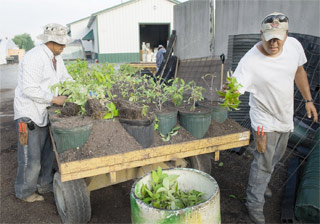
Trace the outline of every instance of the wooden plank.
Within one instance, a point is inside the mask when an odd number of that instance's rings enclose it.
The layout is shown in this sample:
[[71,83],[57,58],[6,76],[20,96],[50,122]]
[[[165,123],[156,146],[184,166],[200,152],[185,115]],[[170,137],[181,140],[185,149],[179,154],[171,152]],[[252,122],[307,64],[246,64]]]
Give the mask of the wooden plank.
[[59,157],[58,158],[58,153],[57,151],[55,142],[53,136],[51,127],[50,125],[49,130],[50,137],[52,144],[53,150],[55,154],[57,163],[60,171],[61,169],[60,163],[58,159]]
[[[169,158],[175,158],[172,156],[178,153],[185,153],[189,151],[193,151],[198,149],[205,148],[212,146],[217,146],[226,144],[231,143],[235,143],[242,140],[249,140],[250,136],[250,131],[244,132],[228,135],[209,138],[198,140],[163,146],[132,151],[130,152],[95,158],[65,163],[61,163],[60,172],[62,176],[66,174],[90,170],[95,169],[103,168],[107,166],[114,166],[114,165],[127,163],[133,161],[141,161],[152,158],[156,158],[165,156]],[[184,158],[183,156],[178,158]],[[160,160],[155,162],[161,162]]]
[[216,151],[215,154],[215,161],[219,161],[220,152],[218,151]]
[[203,148],[194,148],[189,151],[182,151],[174,153],[147,158],[143,159],[133,160],[108,166],[94,167],[91,169],[87,169],[85,170],[81,169],[81,163],[77,171],[67,173],[65,172],[61,174],[61,180],[66,181],[83,178],[87,177],[94,176],[105,173],[113,172],[125,169],[134,168],[134,167],[143,166],[164,161],[168,161],[177,158],[183,158],[203,154],[239,147],[244,146],[249,144],[249,139],[244,139],[246,140],[242,140],[235,142],[231,142],[219,145],[212,146]]

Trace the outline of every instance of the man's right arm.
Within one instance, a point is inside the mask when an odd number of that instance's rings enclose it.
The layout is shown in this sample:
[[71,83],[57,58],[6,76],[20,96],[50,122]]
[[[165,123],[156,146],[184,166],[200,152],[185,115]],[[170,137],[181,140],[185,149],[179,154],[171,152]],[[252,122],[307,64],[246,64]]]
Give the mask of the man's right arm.
[[51,101],[52,104],[63,105],[65,102],[67,98],[66,96],[56,96],[58,97],[53,97]]

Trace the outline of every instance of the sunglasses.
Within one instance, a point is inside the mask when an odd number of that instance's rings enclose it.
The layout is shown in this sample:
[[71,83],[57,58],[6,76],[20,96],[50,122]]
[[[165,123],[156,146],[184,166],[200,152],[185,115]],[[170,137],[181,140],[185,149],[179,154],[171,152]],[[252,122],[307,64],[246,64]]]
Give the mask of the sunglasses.
[[283,15],[271,15],[267,17],[263,20],[263,22],[261,23],[265,24],[274,22],[275,18],[276,19],[280,22],[288,22],[289,20],[287,16]]

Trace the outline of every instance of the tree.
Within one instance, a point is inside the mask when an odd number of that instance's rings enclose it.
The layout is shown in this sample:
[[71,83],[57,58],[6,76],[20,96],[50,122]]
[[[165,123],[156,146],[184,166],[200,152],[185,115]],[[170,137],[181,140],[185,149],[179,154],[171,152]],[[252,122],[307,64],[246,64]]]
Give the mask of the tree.
[[13,40],[15,44],[17,44],[19,47],[19,49],[25,49],[27,51],[33,48],[34,46],[34,40],[33,42],[29,34],[25,33],[23,34],[14,36]]

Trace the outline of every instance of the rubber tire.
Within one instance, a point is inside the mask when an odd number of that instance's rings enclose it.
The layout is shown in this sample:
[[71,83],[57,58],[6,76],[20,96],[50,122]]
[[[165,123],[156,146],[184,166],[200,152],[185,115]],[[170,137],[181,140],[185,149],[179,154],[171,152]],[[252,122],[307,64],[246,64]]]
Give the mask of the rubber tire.
[[54,176],[53,185],[53,189],[56,206],[59,214],[63,223],[87,223],[91,218],[91,212],[90,195],[85,182],[84,179],[81,179],[64,182],[61,182],[61,176],[59,172],[56,172]]
[[211,174],[212,166],[211,158],[209,154],[202,154],[200,155],[194,156],[186,158],[186,159],[188,163],[188,167],[192,168],[205,172],[209,174]]

